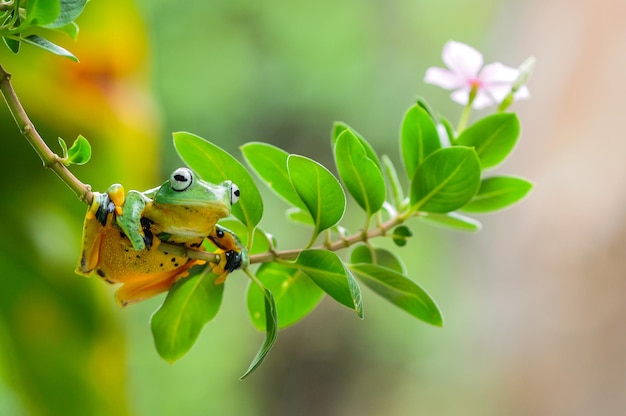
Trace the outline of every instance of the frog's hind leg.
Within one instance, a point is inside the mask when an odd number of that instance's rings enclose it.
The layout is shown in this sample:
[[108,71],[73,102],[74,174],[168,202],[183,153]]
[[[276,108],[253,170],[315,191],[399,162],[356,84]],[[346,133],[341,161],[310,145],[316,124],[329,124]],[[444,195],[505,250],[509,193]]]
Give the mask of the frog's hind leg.
[[188,270],[198,262],[193,260],[188,262],[183,266],[176,269],[154,274],[141,275],[125,281],[123,285],[116,292],[115,297],[118,304],[123,307],[133,303],[148,299],[166,291],[170,290],[174,283],[181,278],[188,275]]

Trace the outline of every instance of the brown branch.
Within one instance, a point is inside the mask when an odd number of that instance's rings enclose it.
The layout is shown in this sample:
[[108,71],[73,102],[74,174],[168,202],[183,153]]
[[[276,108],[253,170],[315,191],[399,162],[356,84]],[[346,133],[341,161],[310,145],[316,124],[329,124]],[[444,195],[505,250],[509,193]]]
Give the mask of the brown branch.
[[25,111],[10,83],[11,75],[0,66],[0,90],[15,121],[22,134],[31,145],[42,161],[44,166],[54,171],[61,180],[69,186],[79,199],[89,205],[93,202],[93,194],[89,185],[82,183],[62,162],[58,155],[52,152],[35,128]]

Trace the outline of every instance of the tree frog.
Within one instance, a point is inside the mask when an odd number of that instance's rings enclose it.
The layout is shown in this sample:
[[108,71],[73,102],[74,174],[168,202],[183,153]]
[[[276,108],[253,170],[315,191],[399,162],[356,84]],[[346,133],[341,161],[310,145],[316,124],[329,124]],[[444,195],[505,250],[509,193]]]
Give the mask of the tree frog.
[[161,241],[183,245],[188,248],[205,251],[203,244],[207,237],[217,248],[219,263],[210,263],[213,272],[219,274],[215,284],[223,283],[229,273],[240,267],[247,267],[248,255],[235,234],[217,224],[218,220],[230,215],[232,204],[238,202],[240,191],[230,180],[217,185],[203,181],[195,176],[191,170],[183,167],[175,170],[168,181],[158,187],[142,192],[131,190],[126,194],[121,184],[110,185],[106,193],[94,193],[93,201],[85,217],[80,260],[76,270],[78,274],[89,276],[94,272],[109,283],[123,283],[115,294],[118,303],[122,306],[149,298],[170,289],[177,280],[188,275],[188,271],[192,266],[205,263],[205,261],[192,259],[158,249]]

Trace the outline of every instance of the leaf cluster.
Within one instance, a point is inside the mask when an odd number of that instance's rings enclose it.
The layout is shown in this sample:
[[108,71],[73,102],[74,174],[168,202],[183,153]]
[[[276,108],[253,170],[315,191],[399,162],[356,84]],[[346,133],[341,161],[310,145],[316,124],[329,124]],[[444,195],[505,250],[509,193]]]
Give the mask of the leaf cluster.
[[[174,144],[181,158],[205,180],[218,183],[228,178],[239,185],[241,196],[227,225],[241,236],[249,252],[251,265],[260,262],[259,268],[246,267],[243,271],[252,279],[247,294],[247,307],[254,326],[266,334],[264,342],[243,377],[259,366],[275,341],[278,330],[294,324],[309,314],[326,295],[363,317],[361,283],[394,305],[421,320],[438,327],[443,324],[442,313],[434,300],[407,272],[402,259],[393,252],[373,245],[373,238],[386,237],[402,247],[412,235],[407,220],[415,217],[459,230],[478,230],[481,223],[465,214],[491,212],[510,206],[525,196],[532,186],[527,180],[511,176],[487,176],[486,171],[502,163],[514,148],[520,133],[519,119],[513,113],[498,113],[484,118],[457,135],[447,121],[433,113],[423,101],[419,101],[404,114],[400,129],[400,151],[403,164],[400,171],[386,155],[379,157],[366,139],[344,123],[335,123],[330,134],[337,175],[316,161],[301,155],[291,154],[268,143],[252,142],[241,146],[241,152],[248,166],[266,186],[290,206],[286,213],[288,220],[307,225],[310,230],[309,243],[301,249],[279,251],[276,239],[259,227],[264,207],[260,193],[248,170],[234,157],[213,143],[186,132],[174,133]],[[154,315],[152,325],[157,350],[167,360],[173,363],[191,348],[204,325],[215,316],[221,302],[222,293],[209,269],[198,269],[192,277],[181,280],[171,289],[164,304]],[[351,234],[340,223],[346,213],[348,196],[353,199],[363,215],[363,228]],[[351,247],[350,253],[341,256],[338,251]]]
[[66,57],[75,61],[79,61],[72,53],[46,39],[45,32],[52,30],[64,32],[73,38],[77,37],[79,30],[75,20],[82,12],[88,0],[0,0],[0,36],[7,47],[14,53],[19,53],[22,44],[27,44],[35,46],[57,55]]

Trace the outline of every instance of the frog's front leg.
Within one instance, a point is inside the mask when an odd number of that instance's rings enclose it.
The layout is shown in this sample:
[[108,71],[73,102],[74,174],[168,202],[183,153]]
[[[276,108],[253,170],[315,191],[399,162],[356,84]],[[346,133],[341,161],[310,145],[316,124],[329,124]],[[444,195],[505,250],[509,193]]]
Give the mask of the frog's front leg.
[[212,233],[208,237],[211,242],[219,248],[215,253],[220,254],[220,259],[219,263],[211,263],[213,266],[213,272],[220,275],[215,282],[217,284],[225,283],[224,282],[229,273],[241,267],[247,267],[248,263],[248,255],[246,250],[241,244],[237,236],[231,231],[216,224]]
[[131,190],[127,194],[121,210],[121,215],[118,215],[116,219],[118,225],[130,241],[135,250],[143,250],[151,247],[152,241],[151,235],[146,235],[144,229],[147,224],[142,219],[142,214],[148,203],[150,203],[143,194],[137,191]]

